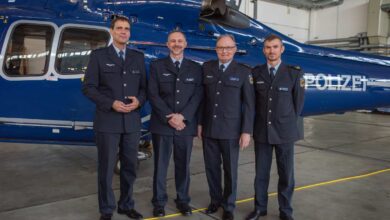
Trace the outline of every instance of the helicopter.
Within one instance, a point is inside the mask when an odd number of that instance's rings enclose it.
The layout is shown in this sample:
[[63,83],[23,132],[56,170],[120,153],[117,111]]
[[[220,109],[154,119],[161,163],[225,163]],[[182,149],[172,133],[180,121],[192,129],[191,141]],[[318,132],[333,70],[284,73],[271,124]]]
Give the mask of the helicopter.
[[[167,56],[169,52],[165,44],[168,33],[173,30],[181,30],[186,36],[188,45],[185,51],[185,57],[200,63],[216,58],[215,45],[217,37],[223,34],[230,34],[235,37],[238,49],[235,57],[237,61],[253,67],[266,61],[262,53],[264,38],[270,34],[275,34],[281,37],[285,46],[283,61],[300,67],[304,71],[306,95],[302,116],[337,113],[360,109],[374,109],[380,107],[390,106],[390,58],[354,52],[308,45],[298,42],[243,14],[223,0],[42,0],[7,0],[0,3],[0,104],[0,141],[86,145],[93,145],[94,141],[93,125],[94,105],[81,93],[81,85],[89,59],[92,50],[109,45],[112,41],[109,30],[112,15],[120,15],[128,17],[131,22],[131,36],[127,47],[144,52],[147,70],[151,60]],[[142,109],[142,144],[148,146],[150,142],[149,132],[150,106],[147,102]]]

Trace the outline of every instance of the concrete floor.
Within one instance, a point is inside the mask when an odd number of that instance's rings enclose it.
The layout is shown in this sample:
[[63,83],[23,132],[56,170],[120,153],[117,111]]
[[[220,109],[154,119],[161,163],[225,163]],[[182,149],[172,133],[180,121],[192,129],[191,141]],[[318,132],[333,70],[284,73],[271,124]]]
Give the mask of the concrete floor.
[[[340,115],[327,115],[305,118],[305,139],[296,144],[296,191],[293,198],[294,214],[295,219],[311,220],[370,219],[381,220],[390,219],[390,115],[355,113]],[[96,147],[4,143],[0,143],[0,220],[66,220],[70,219],[81,220],[91,220],[99,218],[96,190]],[[243,219],[253,208],[254,155],[253,145],[240,153],[238,203],[235,213],[236,219]],[[191,184],[192,208],[199,209],[206,208],[209,202],[207,183],[205,176],[201,145],[196,138],[191,164]],[[136,207],[147,218],[152,217],[152,207],[150,203],[152,191],[153,160],[149,160],[141,162],[135,188]],[[177,212],[173,201],[175,197],[173,170],[171,165],[168,182],[169,202],[166,208],[167,214],[173,214]],[[196,211],[191,217],[167,216],[173,219],[220,219],[221,211],[215,215],[207,215],[202,211]],[[269,202],[268,216],[262,219],[269,220],[278,219],[278,208],[276,196],[271,196]],[[272,175],[269,192],[275,192],[277,177],[275,164],[273,164]],[[113,185],[118,196],[119,183],[117,175]],[[115,214],[113,219],[122,220],[127,218]],[[371,172],[372,176],[360,176]],[[376,171],[384,171],[380,173],[372,173]],[[345,179],[347,177],[357,177]]]

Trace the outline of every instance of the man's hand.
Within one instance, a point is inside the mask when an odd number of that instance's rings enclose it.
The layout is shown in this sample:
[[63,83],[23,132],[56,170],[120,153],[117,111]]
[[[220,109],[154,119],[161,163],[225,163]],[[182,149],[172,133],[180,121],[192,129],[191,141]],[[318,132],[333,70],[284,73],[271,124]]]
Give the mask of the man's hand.
[[122,113],[127,113],[131,111],[131,107],[130,109],[129,105],[124,104],[122,101],[115,100],[113,104],[112,103],[112,108],[116,111]]
[[239,143],[240,145],[240,149],[242,150],[248,147],[250,142],[251,136],[250,138],[250,134],[246,133],[242,133],[240,137]]
[[200,140],[202,137],[202,127],[203,126],[199,125],[197,127],[197,135]]
[[168,122],[170,126],[174,128],[179,131],[184,129],[186,125],[185,126],[184,120],[184,116],[180,114],[176,113],[173,113],[168,115],[165,117],[169,118]]
[[134,96],[128,96],[127,98],[131,100],[131,103],[126,105],[130,110],[131,111],[132,111],[138,108],[139,106],[139,100]]

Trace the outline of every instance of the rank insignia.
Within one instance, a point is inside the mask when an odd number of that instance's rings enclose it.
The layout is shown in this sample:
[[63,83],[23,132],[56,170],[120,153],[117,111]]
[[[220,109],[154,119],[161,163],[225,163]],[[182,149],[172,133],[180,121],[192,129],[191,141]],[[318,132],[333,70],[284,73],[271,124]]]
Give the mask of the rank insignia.
[[305,87],[305,79],[302,77],[300,80],[300,87]]

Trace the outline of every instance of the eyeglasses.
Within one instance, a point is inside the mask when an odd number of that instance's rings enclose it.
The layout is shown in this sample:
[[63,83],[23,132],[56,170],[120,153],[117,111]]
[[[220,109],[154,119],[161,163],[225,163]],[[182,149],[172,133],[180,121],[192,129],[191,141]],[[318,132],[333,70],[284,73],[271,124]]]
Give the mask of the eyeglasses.
[[221,52],[225,51],[230,52],[236,48],[236,46],[231,46],[229,47],[216,47],[216,50],[220,52]]

